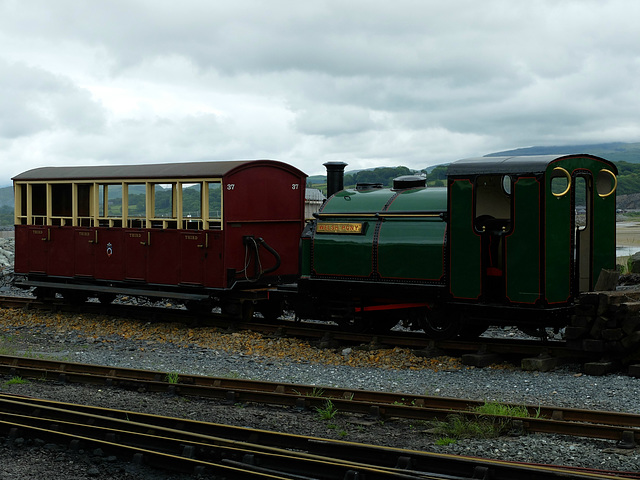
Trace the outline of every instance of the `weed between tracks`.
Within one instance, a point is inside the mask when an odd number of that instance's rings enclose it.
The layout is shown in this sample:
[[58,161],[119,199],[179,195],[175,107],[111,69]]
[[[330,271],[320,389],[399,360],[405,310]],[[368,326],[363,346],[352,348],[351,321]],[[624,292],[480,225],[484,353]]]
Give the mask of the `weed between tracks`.
[[539,418],[540,414],[539,409],[534,415],[530,415],[526,407],[509,405],[493,402],[489,402],[474,409],[475,418],[454,414],[448,416],[446,421],[435,422],[434,434],[443,435],[435,441],[436,445],[448,445],[464,438],[494,438],[509,432],[514,428],[513,418]]
[[315,407],[316,412],[317,412],[319,417],[323,420],[329,420],[333,419],[338,412],[338,410],[335,406],[331,400],[326,400],[323,407]]
[[26,380],[19,376],[14,376],[9,380],[4,383],[4,385],[8,386],[10,385],[23,384],[28,383],[28,380]]

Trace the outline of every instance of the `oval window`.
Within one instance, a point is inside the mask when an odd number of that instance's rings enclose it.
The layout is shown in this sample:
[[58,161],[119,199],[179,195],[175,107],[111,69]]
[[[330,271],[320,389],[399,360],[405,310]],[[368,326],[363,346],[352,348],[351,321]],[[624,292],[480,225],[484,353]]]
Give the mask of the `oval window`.
[[571,186],[571,177],[568,171],[561,167],[555,167],[552,173],[551,180],[551,191],[553,195],[557,197],[561,197],[565,195],[570,190]]
[[512,191],[512,184],[511,177],[508,175],[504,175],[502,180],[502,184],[504,192],[507,195],[511,195]]
[[608,196],[612,194],[616,189],[617,185],[617,178],[614,173],[607,169],[603,169],[597,174],[596,186],[597,192],[599,196],[603,198]]

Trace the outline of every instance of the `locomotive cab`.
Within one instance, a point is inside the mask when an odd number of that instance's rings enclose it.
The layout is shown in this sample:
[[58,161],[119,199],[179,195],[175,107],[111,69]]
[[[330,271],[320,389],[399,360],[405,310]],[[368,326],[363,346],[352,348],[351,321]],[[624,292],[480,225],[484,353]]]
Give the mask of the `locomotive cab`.
[[465,317],[496,324],[505,323],[537,327],[564,325],[576,297],[582,292],[592,291],[602,269],[615,269],[615,209],[616,167],[609,161],[590,155],[550,156],[524,157],[486,157],[463,160],[450,165],[448,175],[449,247],[448,252],[451,307]]

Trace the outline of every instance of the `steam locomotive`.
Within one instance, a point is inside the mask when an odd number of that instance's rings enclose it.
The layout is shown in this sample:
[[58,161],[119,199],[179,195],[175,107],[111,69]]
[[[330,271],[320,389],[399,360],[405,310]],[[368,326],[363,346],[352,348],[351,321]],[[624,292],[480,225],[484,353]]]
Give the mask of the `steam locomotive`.
[[434,339],[478,336],[490,325],[515,325],[530,331],[566,325],[580,293],[593,290],[601,270],[615,268],[615,198],[617,170],[613,163],[590,154],[482,158],[460,160],[449,165],[446,188],[427,187],[422,176],[406,176],[395,179],[392,188],[370,183],[343,189],[344,162],[328,162],[328,198],[313,219],[305,219],[304,208],[306,175],[293,166],[270,160],[184,163],[155,165],[36,168],[13,177],[15,196],[16,273],[18,286],[33,288],[40,299],[51,299],[60,293],[68,302],[81,302],[92,296],[109,303],[119,294],[180,300],[189,308],[207,310],[219,306],[225,314],[248,318],[257,310],[270,319],[278,316],[284,307],[293,309],[298,317],[328,320],[358,331],[386,331],[400,321]]

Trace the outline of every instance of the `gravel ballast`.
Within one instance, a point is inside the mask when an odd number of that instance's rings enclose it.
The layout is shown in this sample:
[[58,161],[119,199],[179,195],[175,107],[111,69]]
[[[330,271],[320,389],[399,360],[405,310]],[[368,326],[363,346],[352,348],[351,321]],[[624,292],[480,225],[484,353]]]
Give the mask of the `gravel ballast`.
[[[178,325],[129,321],[103,316],[84,316],[6,309],[0,311],[0,353],[59,359],[66,361],[204,375],[432,395],[521,404],[552,405],[637,413],[640,394],[640,380],[616,374],[599,377],[584,376],[577,365],[565,365],[551,372],[526,372],[508,364],[498,364],[482,369],[463,366],[458,360],[447,357],[428,359],[417,357],[407,350],[318,349],[301,340],[263,336],[250,332],[223,332],[210,328],[194,329]],[[464,439],[445,445],[435,444],[442,435],[433,433],[431,424],[396,419],[375,421],[340,413],[330,421],[321,420],[315,412],[298,412],[287,408],[257,405],[227,405],[211,400],[126,391],[122,389],[35,381],[19,384],[8,384],[9,377],[0,382],[0,390],[55,400],[117,408],[269,430],[273,430],[418,450],[508,460],[626,471],[640,471],[640,451],[618,449],[615,442],[539,434]],[[132,465],[100,452],[71,453],[55,445],[41,444],[28,440],[10,443],[0,439],[0,478],[84,479],[89,478],[141,479],[146,478],[191,478],[187,476],[163,474]],[[4,288],[4,294],[13,293],[12,289]]]
[[[369,367],[335,363],[337,357],[349,356],[341,351],[322,351],[299,340],[260,337],[254,333],[226,333],[207,328],[198,330],[172,325],[125,322],[107,317],[80,318],[66,315],[3,310],[0,343],[3,352],[85,363],[204,375],[432,395],[522,404],[567,406],[637,413],[640,380],[620,375],[593,377],[581,374],[577,366],[564,366],[552,372],[525,372],[505,363],[481,369],[462,366],[454,359],[441,357],[427,361],[415,360],[410,352],[395,348],[395,357],[404,359],[399,366],[378,363],[384,352],[366,351],[373,365]],[[620,450],[614,442],[535,434],[502,437],[461,439],[449,445],[435,445],[440,435],[432,434],[430,425],[402,420],[369,421],[349,415],[338,414],[330,423],[320,420],[315,412],[298,412],[285,408],[256,405],[230,406],[215,401],[127,391],[114,388],[68,385],[37,381],[8,385],[5,378],[2,391],[58,400],[160,414],[262,429],[282,431],[411,449],[518,461],[633,471],[640,468],[639,449]],[[139,472],[127,472],[98,456],[84,474],[114,479],[114,467],[123,470],[122,475],[147,475]],[[16,455],[27,455],[24,447],[3,447],[0,457],[8,460],[5,465],[18,462]],[[127,326],[125,334],[108,334],[110,325]],[[36,450],[41,461],[52,458],[51,451]],[[215,348],[198,338],[216,340]],[[53,458],[67,458],[70,454],[56,452]],[[47,468],[62,469],[68,460]],[[420,369],[414,365],[424,361]],[[121,478],[147,478],[125,476]]]

